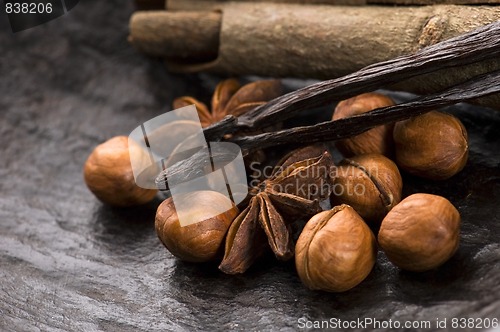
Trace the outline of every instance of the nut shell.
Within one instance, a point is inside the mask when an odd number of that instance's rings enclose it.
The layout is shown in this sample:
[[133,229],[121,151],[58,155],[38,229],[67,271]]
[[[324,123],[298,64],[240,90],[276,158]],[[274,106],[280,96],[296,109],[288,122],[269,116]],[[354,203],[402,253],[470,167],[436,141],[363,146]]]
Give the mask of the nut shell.
[[349,205],[340,205],[331,210],[321,212],[310,219],[304,228],[296,244],[296,254],[295,259],[297,272],[302,282],[309,288],[315,290],[323,290],[333,292],[341,292],[349,290],[363,281],[369,274],[375,263],[377,250],[375,238],[369,227],[365,224],[360,216]]
[[[198,191],[186,194],[182,197],[175,198],[192,202],[192,209],[189,213],[195,222],[186,226],[181,226],[172,198],[167,199],[159,205],[155,219],[155,229],[160,240],[172,254],[182,260],[192,262],[207,262],[218,258],[222,253],[222,245],[224,242],[225,236],[231,224],[238,213],[238,209],[226,196],[214,191]],[[221,214],[211,217],[216,213],[221,210],[216,208],[222,206],[226,206],[229,202],[233,207]]]
[[[394,147],[392,133],[394,124],[388,124],[375,127],[359,135],[346,139],[338,141],[335,145],[345,157],[349,157],[360,154],[375,153],[382,154],[391,157],[394,153]],[[377,93],[365,93],[340,102],[335,109],[332,120],[335,120],[365,113],[378,108],[394,105],[394,101],[390,98],[384,95]]]
[[136,185],[130,160],[130,153],[136,154],[143,153],[138,146],[129,148],[128,137],[124,136],[117,136],[97,146],[90,155],[85,163],[83,172],[86,185],[95,196],[104,203],[111,205],[124,207],[144,204],[150,201],[156,196],[157,190],[153,189],[145,189]]
[[396,153],[396,161],[399,167],[411,174],[425,178],[436,180],[443,180],[451,177],[463,169],[467,161],[468,155],[468,143],[467,132],[460,120],[451,115],[434,111],[395,124],[393,135],[395,143]]
[[405,199],[391,210],[382,222],[378,237],[379,244],[386,254],[390,261],[402,269],[412,271],[426,271],[438,267],[448,260],[456,251],[459,245],[460,215],[456,208],[446,199],[440,196],[425,194],[414,194]]
[[402,179],[396,164],[389,159],[379,154],[368,154],[364,155],[359,155],[343,161],[337,169],[334,178],[334,183],[331,198],[332,206],[343,204],[347,204],[353,207],[365,221],[374,226],[379,225],[382,220],[385,216],[395,205],[401,201],[401,195],[403,183]]

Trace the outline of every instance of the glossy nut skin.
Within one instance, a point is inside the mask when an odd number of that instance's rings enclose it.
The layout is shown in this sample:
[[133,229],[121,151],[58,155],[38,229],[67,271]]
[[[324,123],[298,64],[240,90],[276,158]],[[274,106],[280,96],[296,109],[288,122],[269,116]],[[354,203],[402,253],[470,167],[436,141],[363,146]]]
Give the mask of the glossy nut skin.
[[145,189],[137,186],[134,179],[130,158],[130,153],[136,154],[143,153],[138,146],[132,147],[129,151],[128,137],[124,136],[117,136],[97,146],[90,155],[85,163],[83,172],[86,185],[95,196],[104,203],[115,206],[124,207],[144,204],[154,199],[158,190],[152,189]]
[[331,205],[347,204],[353,207],[356,211],[365,221],[371,225],[378,226],[387,213],[401,200],[403,182],[396,164],[389,159],[379,154],[365,154],[346,159],[338,166],[334,175],[334,183],[331,198]]
[[[238,208],[225,196],[217,192],[211,191],[198,191],[184,195],[181,199],[185,199],[188,202],[192,202],[192,211],[188,211],[195,222],[186,226],[181,226],[172,198],[167,199],[159,205],[155,219],[155,229],[160,240],[173,255],[182,260],[192,262],[205,262],[214,260],[220,257],[222,253],[222,248],[226,234],[231,224],[238,213]],[[214,217],[211,216],[219,211],[218,207],[227,205],[228,201],[232,208]]]
[[391,210],[382,222],[378,237],[379,244],[386,254],[390,261],[400,268],[405,270],[421,272],[433,269],[443,264],[455,253],[459,245],[460,221],[460,215],[456,208],[446,199],[440,196],[425,194],[413,194],[405,199]]
[[417,176],[434,180],[444,180],[451,177],[463,169],[468,159],[468,137],[467,132],[460,120],[451,115],[435,111],[427,113],[395,124],[393,135],[395,144],[396,161],[399,167],[409,173]]
[[313,290],[322,290],[332,292],[341,292],[349,290],[363,281],[368,275],[375,264],[377,251],[376,240],[370,229],[356,212],[349,205],[340,205],[331,210],[321,212],[310,219],[304,228],[296,244],[295,261],[298,274],[302,282],[309,288]]
[[[392,133],[394,124],[388,124],[376,127],[356,136],[346,139],[338,141],[336,144],[337,149],[346,157],[350,157],[361,154],[374,153],[382,154],[391,157],[394,153],[394,149]],[[365,113],[378,108],[394,105],[394,101],[390,98],[384,95],[377,93],[365,93],[340,102],[335,109],[332,120],[335,120]]]

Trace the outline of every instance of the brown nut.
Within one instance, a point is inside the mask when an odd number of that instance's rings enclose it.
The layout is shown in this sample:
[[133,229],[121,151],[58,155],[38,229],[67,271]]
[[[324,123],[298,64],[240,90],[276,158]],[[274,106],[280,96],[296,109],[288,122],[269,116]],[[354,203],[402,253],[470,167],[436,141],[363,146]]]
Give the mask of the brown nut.
[[133,174],[130,158],[130,153],[136,155],[144,152],[137,146],[132,146],[129,151],[128,137],[124,136],[117,136],[97,146],[90,155],[84,165],[84,179],[89,189],[98,199],[107,204],[115,206],[130,206],[144,204],[150,201],[155,197],[157,190],[151,189],[145,189],[136,185]]
[[[176,198],[176,202],[183,201],[188,203],[187,211],[184,211],[189,219],[186,226],[181,226],[174,202],[171,197],[166,200],[158,207],[155,219],[155,229],[160,240],[172,254],[182,260],[192,262],[207,262],[218,258],[222,253],[222,246],[226,234],[232,222],[238,213],[238,208],[226,196],[214,191],[198,191],[185,194],[179,194]],[[222,207],[230,206],[228,210]],[[226,210],[221,214],[218,212]]]
[[389,159],[379,154],[367,154],[355,156],[349,159],[345,159],[336,170],[333,176],[334,181],[331,199],[332,206],[343,204],[347,204],[353,207],[356,211],[364,220],[372,225],[379,225],[384,217],[396,204],[400,202],[403,182],[397,166]]
[[297,271],[302,282],[309,288],[314,290],[318,289],[333,292],[341,292],[349,290],[363,281],[368,275],[372,269],[376,260],[377,249],[374,235],[358,214],[349,205],[340,205],[331,210],[321,212],[310,219],[304,228],[296,244],[295,262]]
[[467,133],[465,128],[459,119],[451,115],[434,111],[397,123],[395,126],[393,135],[395,143],[396,153],[396,161],[399,167],[411,174],[425,178],[436,180],[442,180],[447,179],[454,175],[463,169],[467,161],[468,155],[468,144]]
[[438,267],[449,259],[456,251],[459,245],[460,215],[456,208],[446,199],[440,196],[428,194],[413,194],[405,199],[391,210],[382,222],[378,237],[379,244],[391,262],[402,269],[412,271],[426,271]]
[[[349,157],[360,154],[375,153],[382,154],[390,157],[394,154],[394,149],[392,133],[394,124],[388,124],[375,127],[361,134],[347,139],[341,140],[336,143],[336,147],[345,157]],[[365,113],[378,108],[394,105],[394,101],[390,98],[384,95],[377,93],[365,93],[340,102],[335,109],[332,120],[335,120]]]

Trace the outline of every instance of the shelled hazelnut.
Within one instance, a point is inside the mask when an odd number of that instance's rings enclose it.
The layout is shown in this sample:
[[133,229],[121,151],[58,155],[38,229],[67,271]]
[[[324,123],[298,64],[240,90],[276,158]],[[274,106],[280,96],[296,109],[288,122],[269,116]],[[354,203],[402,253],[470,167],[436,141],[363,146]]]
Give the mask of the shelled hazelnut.
[[391,262],[403,269],[411,271],[426,271],[438,267],[449,259],[456,251],[459,245],[460,221],[460,215],[456,208],[446,199],[440,196],[419,193],[411,195],[403,200],[390,211],[382,222],[378,237],[379,244]]
[[302,282],[309,288],[315,290],[323,290],[333,292],[341,292],[349,290],[363,281],[371,271],[375,263],[377,252],[376,240],[370,229],[352,207],[345,205],[340,205],[328,211],[321,212],[312,217],[305,226],[296,244],[295,262],[298,274]]
[[[192,262],[205,262],[213,260],[222,255],[222,249],[226,233],[234,219],[238,214],[238,208],[225,196],[219,192],[211,191],[197,191],[184,194],[179,194],[176,199],[180,202],[186,202],[188,205],[183,212],[183,216],[190,220],[185,220],[181,223],[172,198],[167,199],[159,205],[155,219],[155,229],[160,240],[172,254],[182,260]],[[226,206],[231,208],[226,210]]]
[[[386,124],[371,129],[363,133],[353,137],[341,140],[336,143],[337,148],[345,157],[349,157],[361,154],[374,153],[382,154],[389,157],[393,155],[394,150],[392,133],[394,124]],[[365,93],[340,102],[335,109],[332,120],[336,120],[362,114],[378,108],[390,106],[394,105],[394,101],[390,98],[382,94],[376,93]]]
[[396,151],[396,161],[399,167],[411,174],[425,178],[436,180],[443,180],[451,177],[463,169],[468,159],[468,138],[467,132],[460,120],[453,116],[442,112],[433,111],[404,121],[396,123],[393,134]]
[[157,190],[142,188],[136,185],[130,159],[130,154],[137,155],[144,153],[139,146],[129,146],[128,137],[124,136],[117,136],[97,146],[86,160],[83,171],[85,183],[90,190],[98,199],[107,204],[120,207],[139,205],[144,204],[152,200],[156,196]]
[[394,162],[380,154],[365,154],[343,160],[337,168],[333,179],[334,183],[331,198],[331,205],[347,204],[353,207],[356,212],[367,222],[371,225],[379,225],[384,217],[396,204],[400,202],[403,183],[398,169]]

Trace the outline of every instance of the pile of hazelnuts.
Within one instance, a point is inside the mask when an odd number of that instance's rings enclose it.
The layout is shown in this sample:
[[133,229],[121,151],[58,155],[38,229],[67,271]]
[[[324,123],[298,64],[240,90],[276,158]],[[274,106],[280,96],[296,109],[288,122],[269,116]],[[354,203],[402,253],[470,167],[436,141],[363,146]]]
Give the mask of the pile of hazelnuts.
[[[447,113],[433,111],[401,122],[379,126],[356,136],[336,142],[336,146],[346,159],[336,166],[335,174],[332,178],[334,191],[331,196],[331,210],[320,212],[307,222],[298,239],[295,248],[295,263],[300,279],[309,288],[337,292],[345,291],[359,284],[368,276],[376,261],[378,246],[384,251],[389,260],[401,269],[419,272],[431,270],[445,263],[457,251],[460,234],[460,213],[445,197],[421,193],[411,195],[402,200],[402,179],[399,169],[415,176],[435,180],[448,179],[463,169],[468,159],[468,142],[466,129],[457,118]],[[142,153],[128,147],[128,137],[118,136],[96,147],[85,163],[84,176],[87,186],[102,202],[115,206],[127,206],[144,204],[152,200],[157,194],[156,190],[140,188],[135,184],[129,154]],[[161,241],[175,256],[188,261],[207,261],[219,258],[225,235],[232,221],[225,222],[210,231],[203,222],[183,227],[179,226],[170,200],[166,200],[158,207],[156,229]],[[358,115],[382,107],[394,105],[394,101],[385,95],[374,93],[366,93],[338,103],[332,120]],[[216,232],[218,240],[190,246],[188,242],[194,238],[193,232]],[[210,210],[210,194],[196,193],[207,199],[199,204]],[[233,219],[238,214],[234,206]]]
[[[383,250],[390,261],[403,270],[421,272],[435,269],[452,257],[458,248],[460,235],[460,213],[445,197],[422,193],[413,194],[401,200],[403,183],[399,169],[418,177],[434,180],[446,180],[462,170],[468,159],[468,143],[467,132],[460,120],[449,114],[433,111],[396,123],[379,126],[354,137],[336,142],[337,149],[346,157],[336,168],[336,173],[333,177],[334,189],[331,198],[332,209],[318,214],[307,223],[297,241],[295,255],[297,271],[304,284],[310,288],[336,292],[346,291],[357,285],[367,277],[375,264],[378,246]],[[394,101],[385,95],[374,93],[366,93],[340,102],[334,111],[333,120],[354,116],[379,108],[394,105]]]

